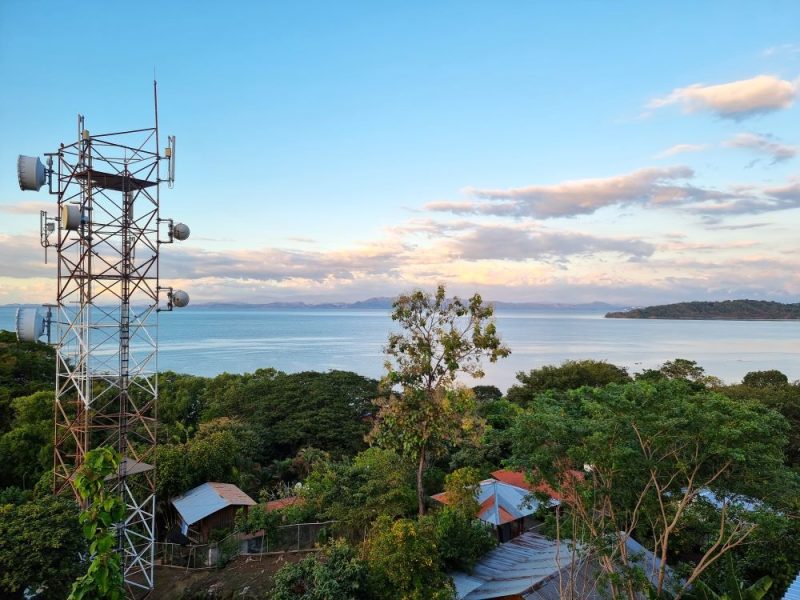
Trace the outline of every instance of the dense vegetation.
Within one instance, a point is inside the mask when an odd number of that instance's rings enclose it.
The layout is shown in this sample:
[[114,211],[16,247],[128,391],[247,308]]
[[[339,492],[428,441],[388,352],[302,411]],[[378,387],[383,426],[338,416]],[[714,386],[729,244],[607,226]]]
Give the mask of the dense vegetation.
[[707,302],[697,301],[647,307],[618,312],[610,312],[604,315],[608,318],[664,319],[751,320],[779,320],[800,319],[800,303],[794,304],[786,304],[769,301],[745,300],[727,300],[729,301]]
[[[609,581],[618,581],[626,560],[620,548],[619,532],[628,532],[660,556],[684,578],[722,594],[730,584],[764,587],[765,575],[773,582],[766,597],[779,599],[800,565],[800,385],[775,370],[748,373],[740,384],[726,386],[692,361],[677,359],[638,374],[602,361],[569,361],[522,372],[506,394],[493,386],[460,387],[453,376],[480,372],[480,359],[501,358],[505,350],[479,297],[457,305],[423,294],[398,305],[397,319],[408,335],[395,338],[393,360],[383,383],[344,371],[285,373],[271,369],[206,378],[165,372],[160,375],[158,474],[160,527],[164,533],[167,499],[207,480],[232,482],[261,501],[297,494],[301,501],[277,513],[258,506],[238,522],[244,530],[274,532],[282,522],[337,521],[330,544],[297,564],[288,565],[275,577],[273,599],[372,598],[453,598],[449,570],[468,570],[496,543],[489,529],[474,519],[476,483],[498,468],[523,468],[531,481],[544,481],[573,501],[546,515],[546,531],[563,537],[565,530],[599,552]],[[64,598],[76,577],[87,570],[86,547],[74,502],[50,497],[53,356],[45,345],[19,344],[6,332],[0,333],[0,409],[7,411],[0,430],[0,597],[20,598],[26,588],[42,590],[42,598]],[[618,586],[618,598],[642,587],[642,580],[630,567],[630,586]],[[430,495],[446,489],[454,501],[445,508],[430,500]],[[456,328],[470,313],[479,327]],[[660,597],[676,591],[665,582]],[[465,311],[448,322],[449,310]],[[418,327],[434,335],[411,335]]]

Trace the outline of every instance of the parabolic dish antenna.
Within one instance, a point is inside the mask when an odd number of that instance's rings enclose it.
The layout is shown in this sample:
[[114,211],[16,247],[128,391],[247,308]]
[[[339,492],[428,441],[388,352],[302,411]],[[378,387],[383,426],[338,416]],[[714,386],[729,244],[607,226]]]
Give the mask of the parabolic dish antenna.
[[36,307],[18,307],[16,315],[16,331],[18,340],[26,342],[36,342],[44,334],[45,328],[45,319]]
[[38,157],[34,157],[19,155],[17,164],[18,180],[20,189],[24,191],[30,190],[37,191],[46,183],[46,174],[45,167]]

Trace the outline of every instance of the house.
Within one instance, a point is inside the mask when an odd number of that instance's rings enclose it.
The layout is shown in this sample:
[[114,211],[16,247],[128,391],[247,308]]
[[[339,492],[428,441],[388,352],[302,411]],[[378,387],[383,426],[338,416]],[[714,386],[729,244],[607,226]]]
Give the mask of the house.
[[212,530],[230,528],[234,526],[236,512],[243,507],[245,511],[251,506],[255,506],[256,502],[236,486],[228,483],[208,482],[193,489],[178,497],[172,499],[171,503],[179,515],[181,533],[186,536],[193,542],[198,544],[207,543]]
[[[499,542],[505,542],[517,536],[538,524],[532,515],[541,507],[541,502],[532,497],[530,490],[495,479],[487,479],[480,482],[478,490],[477,499],[480,506],[476,517],[482,521],[491,525],[495,529]],[[431,497],[442,504],[449,504],[447,491]],[[551,505],[557,504],[558,500],[551,500]]]
[[[475,566],[471,574],[458,572],[450,573],[456,589],[456,597],[460,600],[555,600],[561,598],[569,598],[573,600],[600,600],[608,596],[607,590],[597,588],[600,569],[595,559],[584,550],[568,541],[550,540],[534,532],[527,532],[487,553]],[[629,554],[642,569],[646,577],[656,583],[660,560],[630,537],[625,540]],[[674,577],[673,573],[667,568],[668,579]]]

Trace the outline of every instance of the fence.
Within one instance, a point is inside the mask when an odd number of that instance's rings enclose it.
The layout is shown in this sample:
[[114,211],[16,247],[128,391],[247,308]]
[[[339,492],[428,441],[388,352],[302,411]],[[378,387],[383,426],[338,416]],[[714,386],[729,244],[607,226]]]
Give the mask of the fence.
[[281,526],[270,532],[258,532],[254,534],[232,533],[220,541],[207,544],[183,545],[159,541],[156,545],[156,564],[187,569],[205,569],[222,567],[230,561],[240,555],[258,556],[268,554],[287,552],[314,551],[328,540],[334,532],[337,521],[330,521],[319,523],[307,523]]
[[206,544],[199,544],[183,545],[159,541],[156,545],[156,564],[192,569],[216,568],[221,567],[239,554],[239,532],[233,532],[222,540]]
[[241,554],[253,555],[268,554],[276,552],[296,552],[314,549],[323,544],[335,533],[336,520],[318,523],[308,523],[280,526],[275,530],[267,532],[263,531],[248,535],[241,535]]

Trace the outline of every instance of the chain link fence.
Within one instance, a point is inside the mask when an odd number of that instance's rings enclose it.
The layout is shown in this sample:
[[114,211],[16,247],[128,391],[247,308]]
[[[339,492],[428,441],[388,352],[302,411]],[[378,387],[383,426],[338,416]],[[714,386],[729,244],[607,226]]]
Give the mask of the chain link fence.
[[205,569],[222,567],[239,555],[256,556],[287,552],[315,551],[337,534],[337,521],[315,523],[305,523],[280,526],[271,531],[262,531],[251,534],[234,532],[218,542],[203,544],[182,545],[168,542],[156,542],[156,564],[187,569]]

